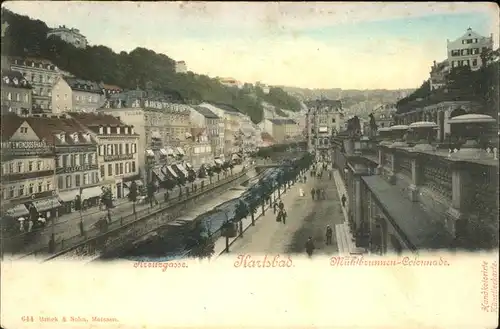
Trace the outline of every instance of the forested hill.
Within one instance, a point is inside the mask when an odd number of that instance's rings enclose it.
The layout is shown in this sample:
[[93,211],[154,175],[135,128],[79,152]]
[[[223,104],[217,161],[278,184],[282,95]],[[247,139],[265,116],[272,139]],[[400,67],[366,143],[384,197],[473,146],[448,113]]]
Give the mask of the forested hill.
[[254,88],[244,88],[240,89],[227,87],[219,83],[217,79],[191,72],[180,74],[175,73],[175,61],[164,54],[160,54],[146,48],[137,48],[128,53],[124,51],[116,53],[106,46],[90,46],[85,49],[80,49],[66,43],[55,37],[46,38],[49,29],[43,21],[30,19],[26,16],[22,16],[2,8],[2,25],[7,21],[8,27],[2,41],[1,49],[2,55],[27,57],[38,57],[48,59],[61,69],[75,75],[80,78],[119,86],[125,89],[134,89],[138,86],[144,87],[149,81],[154,89],[170,94],[179,100],[188,103],[213,102],[231,105],[251,117],[253,122],[260,122],[263,117],[263,108],[261,103],[263,100],[279,108],[295,111],[300,111],[300,102],[280,88],[272,88],[267,96]]

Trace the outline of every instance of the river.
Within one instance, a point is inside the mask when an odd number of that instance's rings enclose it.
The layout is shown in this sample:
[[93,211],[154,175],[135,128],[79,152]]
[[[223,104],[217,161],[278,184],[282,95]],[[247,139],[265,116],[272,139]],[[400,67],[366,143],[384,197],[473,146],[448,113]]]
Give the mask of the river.
[[[190,251],[186,246],[186,237],[190,235],[192,231],[180,228],[164,231],[161,233],[155,232],[151,234],[145,239],[135,244],[118,257],[122,259],[148,261],[152,260],[159,261],[163,261],[186,258]],[[247,203],[251,197],[251,190],[257,187],[260,178],[266,180],[275,178],[281,169],[275,168],[271,168],[265,170],[262,174],[250,179],[246,187],[241,186],[237,189],[231,190],[225,193],[226,200],[223,200],[211,210],[195,218],[195,220],[200,222],[202,228],[201,235],[208,235],[211,233],[214,238],[220,238],[220,229],[223,223],[229,218],[233,218],[237,204],[241,200]]]

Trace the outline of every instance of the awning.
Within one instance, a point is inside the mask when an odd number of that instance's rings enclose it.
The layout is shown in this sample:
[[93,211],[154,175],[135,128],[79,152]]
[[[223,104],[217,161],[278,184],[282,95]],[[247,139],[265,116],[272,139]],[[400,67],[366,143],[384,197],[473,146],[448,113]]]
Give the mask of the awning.
[[240,159],[240,156],[237,154],[233,154],[232,156],[232,160],[239,159]]
[[61,206],[61,204],[57,198],[55,197],[51,197],[46,199],[40,200],[36,200],[32,202],[33,205],[38,212],[40,212],[56,208]]
[[61,201],[64,202],[74,201],[76,197],[76,196],[80,194],[80,190],[78,189],[73,189],[75,190],[60,192],[58,196]]
[[171,156],[175,155],[175,153],[173,149],[169,147],[165,150],[167,151],[167,155],[171,155]]
[[219,165],[222,165],[223,163],[224,162],[220,159],[216,158],[215,160],[214,158],[214,162]]
[[135,180],[136,185],[139,187],[139,186],[143,186],[144,185],[142,180]]
[[184,155],[185,155],[185,154],[184,150],[180,147],[177,147],[176,149],[179,154]]
[[161,136],[159,132],[158,131],[154,131],[151,133],[151,137],[157,139],[161,139]]
[[167,150],[166,150],[162,148],[163,149],[158,150],[160,151],[160,154],[164,155],[168,155],[168,154]]
[[153,169],[153,172],[157,177],[160,181],[164,181],[165,180],[165,176],[162,171],[158,168],[154,168],[156,169]]
[[81,200],[84,201],[84,200],[96,197],[99,197],[102,193],[102,187],[100,186],[96,186],[88,188],[82,190],[81,196]]
[[147,149],[146,151],[146,155],[149,156],[150,156],[154,157],[154,153],[151,149]]
[[29,214],[29,212],[25,205],[23,204],[18,204],[6,210],[7,215],[12,217],[16,217],[25,216]]
[[193,169],[193,166],[189,163],[186,162],[185,164],[188,169],[191,170]]
[[192,134],[188,132],[185,132],[185,138],[191,138],[192,136]]
[[176,164],[176,167],[187,177],[189,175],[187,171],[182,164]]

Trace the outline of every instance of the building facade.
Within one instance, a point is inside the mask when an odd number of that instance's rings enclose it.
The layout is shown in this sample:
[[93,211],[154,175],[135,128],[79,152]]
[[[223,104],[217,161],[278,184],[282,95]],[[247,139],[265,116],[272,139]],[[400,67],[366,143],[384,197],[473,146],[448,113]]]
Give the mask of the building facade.
[[468,28],[465,34],[453,41],[447,40],[447,46],[448,60],[451,68],[463,66],[469,66],[473,71],[478,69],[482,66],[481,53],[485,50],[493,50],[493,33],[488,37],[481,36],[470,28]]
[[308,114],[308,137],[309,141],[308,143],[309,147],[312,147],[323,152],[331,148],[331,137],[337,134],[342,129],[344,116],[341,102],[337,100],[320,99],[311,103]]
[[86,48],[88,44],[86,37],[80,33],[81,32],[77,29],[72,28],[68,28],[63,25],[56,28],[52,29],[51,28],[47,34],[47,38],[52,37],[50,36],[55,36],[72,45],[78,48]]
[[52,113],[58,114],[60,113],[72,111],[73,106],[72,89],[63,77],[58,77],[57,80],[53,86],[52,91],[51,97],[52,109]]
[[39,136],[24,117],[20,117],[14,114],[2,115],[2,180],[1,184],[2,192],[2,210],[5,216],[15,219],[21,218],[34,221],[40,216],[48,219],[58,215],[58,209],[61,205],[58,199],[55,181],[55,156],[52,138],[45,139],[43,136]]
[[9,113],[14,113],[20,115],[26,115],[31,113],[32,109],[32,87],[20,72],[6,70],[2,72],[2,96],[1,98],[2,114]]
[[72,111],[81,112],[94,112],[104,104],[105,97],[102,86],[95,82],[72,78],[64,78],[71,89]]
[[46,140],[52,140],[55,146],[55,159],[56,163],[55,176],[56,187],[59,200],[62,206],[60,209],[60,214],[69,213],[75,210],[76,198],[80,198],[82,205],[86,208],[98,205],[101,192],[98,168],[97,163],[97,143],[90,133],[74,119],[63,115],[35,115],[26,119],[37,135]]
[[50,113],[52,108],[52,87],[53,85],[61,74],[58,68],[53,63],[46,59],[28,58],[16,58],[12,57],[7,59],[11,70],[20,72],[31,85],[32,87],[32,94],[33,110],[36,112]]
[[223,120],[208,108],[200,106],[193,106],[191,121],[193,125],[200,127],[206,127],[206,134],[210,143],[212,152],[214,157],[218,157],[224,154],[224,140],[222,135],[221,137],[221,125],[223,131]]
[[110,188],[115,198],[122,198],[126,196],[126,184],[132,180],[140,182],[137,184],[143,184],[139,176],[139,135],[134,131],[134,127],[124,123],[114,116],[103,114],[76,112],[70,112],[69,115],[83,125],[96,141],[98,146],[97,161],[99,168],[99,174],[101,185]]

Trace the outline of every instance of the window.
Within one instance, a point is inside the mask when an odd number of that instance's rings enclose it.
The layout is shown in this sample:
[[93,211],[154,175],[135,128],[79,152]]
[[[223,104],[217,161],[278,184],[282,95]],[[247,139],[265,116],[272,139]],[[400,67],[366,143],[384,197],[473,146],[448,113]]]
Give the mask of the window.
[[28,166],[28,171],[31,171],[29,172],[33,171],[34,167],[33,166],[33,161],[29,161]]
[[118,144],[114,144],[114,153],[112,154],[121,154],[119,152],[119,148]]
[[112,176],[113,174],[112,168],[112,164],[108,164],[108,176]]
[[9,91],[9,93],[7,93],[7,98],[10,102],[12,99],[12,95]]
[[18,194],[19,196],[23,196],[25,192],[25,188],[24,185],[20,185],[19,188],[19,192]]
[[76,174],[75,177],[75,187],[79,187],[80,185],[80,174]]
[[39,194],[40,193],[43,191],[43,182],[38,182],[38,186],[37,190]]
[[24,172],[24,164],[22,162],[18,162],[17,165],[17,171],[20,173]]
[[34,192],[34,183],[30,183],[29,185],[28,192],[31,196]]
[[125,154],[129,154],[129,148],[130,148],[128,143],[126,144],[125,145]]
[[76,101],[79,101],[80,100],[80,96],[78,95],[76,95]]
[[68,155],[63,155],[62,158],[62,167],[67,167],[69,164],[68,159]]
[[107,150],[106,154],[109,155],[113,155],[113,145],[109,144],[105,146],[107,147],[107,148],[106,152]]
[[477,59],[473,59],[472,62],[472,66],[474,66],[474,67],[478,65],[478,63]]
[[123,165],[123,163],[120,163],[119,168],[120,166],[120,174],[123,174],[123,168],[124,170]]
[[58,188],[60,189],[64,189],[64,180],[62,176],[59,176],[58,179]]
[[9,198],[14,198],[15,196],[15,188],[14,186],[10,186],[9,189]]
[[14,163],[9,163],[9,173],[14,173]]
[[72,185],[72,177],[69,175],[67,175],[66,178],[66,188],[70,188]]
[[131,163],[127,162],[125,164],[125,173],[130,173],[130,164]]
[[51,182],[46,182],[46,191],[51,191],[52,189]]
[[68,98],[68,94],[65,94],[64,96],[64,100],[67,100]]
[[100,168],[100,176],[103,177],[105,176],[105,169],[104,165],[101,165]]
[[42,161],[37,161],[37,169],[38,171],[42,170]]
[[16,101],[20,101],[20,94],[18,93],[16,93]]
[[117,162],[115,165],[115,175],[118,175],[119,173],[119,165]]
[[83,176],[83,183],[84,185],[88,185],[89,184],[88,173],[84,173]]
[[24,97],[24,102],[29,102],[29,94],[25,94]]
[[134,160],[132,163],[131,161],[131,171],[134,172],[136,171],[136,164]]
[[123,144],[119,144],[119,154],[123,154]]

